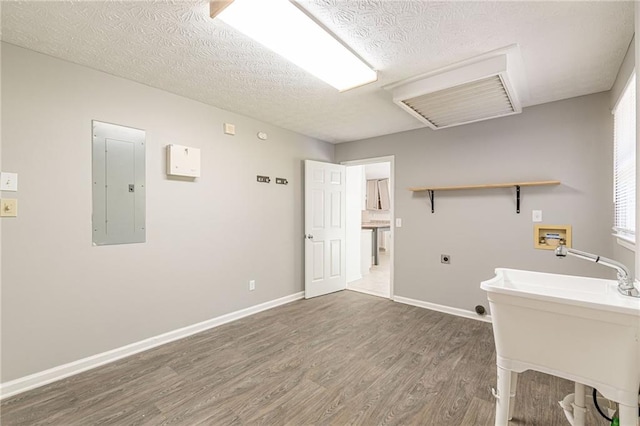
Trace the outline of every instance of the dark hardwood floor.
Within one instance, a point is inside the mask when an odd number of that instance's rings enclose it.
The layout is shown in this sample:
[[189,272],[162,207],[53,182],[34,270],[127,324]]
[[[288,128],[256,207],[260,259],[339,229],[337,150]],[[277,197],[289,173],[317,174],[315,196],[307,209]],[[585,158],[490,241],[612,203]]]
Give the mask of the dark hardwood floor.
[[[494,343],[490,324],[400,304],[384,299],[348,291],[344,291],[313,299],[299,301],[252,316],[4,400],[1,407],[1,425],[171,425],[308,425],[315,424],[348,425],[493,425],[494,401],[490,389],[496,382]],[[572,383],[540,373],[525,372],[520,377],[513,425],[569,425],[556,402],[572,391]],[[588,425],[605,425],[588,402]]]

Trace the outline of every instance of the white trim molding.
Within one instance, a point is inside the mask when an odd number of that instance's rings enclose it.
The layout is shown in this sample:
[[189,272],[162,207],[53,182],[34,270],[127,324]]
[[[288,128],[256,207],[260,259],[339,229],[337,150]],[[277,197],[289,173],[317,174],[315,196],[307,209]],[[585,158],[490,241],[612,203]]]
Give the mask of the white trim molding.
[[627,249],[635,252],[635,241],[617,234],[612,234],[616,239],[617,243],[621,246]]
[[364,289],[351,287],[350,287],[348,283],[346,289],[350,291],[358,292],[364,294],[370,295],[384,298],[389,300],[390,296],[381,292],[378,292]]
[[481,316],[472,311],[432,303],[414,299],[407,298],[399,296],[394,296],[393,300],[396,302],[418,307],[449,314],[485,322],[491,322],[491,316],[487,315]]
[[392,249],[390,253],[390,290],[388,299],[393,300],[394,291],[395,261],[395,218],[395,184],[396,180],[395,169],[395,155],[387,155],[389,156],[376,157],[343,161],[339,164],[347,166],[354,166],[388,162],[390,163],[390,177],[391,183],[390,188],[390,198],[391,202],[390,217],[390,231],[391,245]]
[[304,292],[299,292],[294,294],[253,306],[175,330],[152,337],[124,346],[36,373],[0,384],[0,400],[80,373],[118,360],[198,333],[242,318],[304,298]]

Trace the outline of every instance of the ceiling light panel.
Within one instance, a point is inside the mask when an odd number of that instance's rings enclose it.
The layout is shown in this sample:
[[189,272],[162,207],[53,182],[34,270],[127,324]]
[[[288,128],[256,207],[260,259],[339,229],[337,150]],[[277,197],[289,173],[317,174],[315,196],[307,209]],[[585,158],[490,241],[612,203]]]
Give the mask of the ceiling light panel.
[[219,2],[211,2],[211,13],[218,13],[216,17],[320,79],[341,91],[363,85],[377,80],[377,73],[291,2],[287,0],[235,0],[221,10]]

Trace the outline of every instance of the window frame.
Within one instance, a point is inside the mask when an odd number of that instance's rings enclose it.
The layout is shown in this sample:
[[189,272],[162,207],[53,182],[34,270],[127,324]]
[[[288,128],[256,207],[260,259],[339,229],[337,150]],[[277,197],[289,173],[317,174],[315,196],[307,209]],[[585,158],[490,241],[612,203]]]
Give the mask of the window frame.
[[[614,223],[612,235],[615,237],[618,244],[630,250],[635,252],[636,248],[636,239],[637,225],[634,219],[634,229],[633,235],[618,230],[616,220],[615,213],[617,209],[616,204],[616,194],[617,196],[616,179],[617,164],[616,159],[616,138],[615,117],[614,119],[614,139],[613,143],[614,151],[613,178],[613,191]],[[634,85],[635,89],[632,95],[635,101],[634,106],[635,110],[634,121],[634,126],[633,133],[637,133],[637,76],[635,68],[629,77],[612,110],[614,118],[620,104],[632,85]],[[634,144],[634,179],[633,181],[634,193],[637,189],[636,181],[637,171],[637,154],[636,143],[634,139],[633,146]],[[637,209],[636,205],[633,210]],[[637,141],[637,134],[635,138]]]

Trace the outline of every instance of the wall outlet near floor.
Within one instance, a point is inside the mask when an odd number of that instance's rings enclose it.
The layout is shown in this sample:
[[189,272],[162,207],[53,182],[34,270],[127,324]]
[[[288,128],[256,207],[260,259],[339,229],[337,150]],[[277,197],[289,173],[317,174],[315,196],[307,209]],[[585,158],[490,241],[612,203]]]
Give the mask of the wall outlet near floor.
[[451,256],[446,254],[441,254],[441,263],[446,264],[450,264],[451,258]]
[[250,291],[254,291],[255,289],[255,280],[250,280],[249,283],[249,289]]

